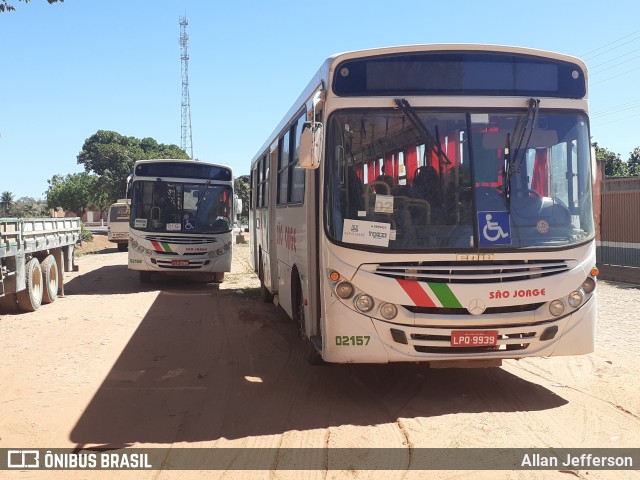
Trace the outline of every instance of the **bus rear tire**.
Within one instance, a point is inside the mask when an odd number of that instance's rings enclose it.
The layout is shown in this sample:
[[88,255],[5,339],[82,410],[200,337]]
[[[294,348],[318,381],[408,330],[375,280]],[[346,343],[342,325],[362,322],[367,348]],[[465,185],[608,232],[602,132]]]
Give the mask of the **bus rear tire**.
[[49,255],[42,261],[41,266],[43,277],[43,281],[42,304],[48,304],[54,302],[58,295],[58,269],[56,261],[53,255]]
[[273,303],[273,296],[266,286],[264,282],[264,269],[262,265],[262,258],[260,258],[259,276],[260,284],[260,297],[264,303]]
[[36,258],[32,258],[26,265],[26,288],[23,290],[16,293],[17,302],[20,309],[25,312],[33,312],[37,310],[42,303],[43,295],[43,274],[40,264]]
[[312,342],[306,331],[306,325],[304,309],[304,302],[302,288],[299,276],[296,270],[294,271],[292,298],[292,313],[293,319],[298,328],[299,334],[302,340],[305,360],[310,364],[316,366],[324,364],[321,354]]
[[118,243],[117,246],[119,252],[126,252],[128,249],[128,243]]

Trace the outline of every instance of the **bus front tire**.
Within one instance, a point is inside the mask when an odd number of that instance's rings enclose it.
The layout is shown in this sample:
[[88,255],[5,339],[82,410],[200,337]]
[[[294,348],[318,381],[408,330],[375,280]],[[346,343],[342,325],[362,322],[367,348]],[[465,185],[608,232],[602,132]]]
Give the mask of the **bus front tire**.
[[264,303],[273,303],[273,296],[266,286],[264,282],[264,269],[262,265],[262,260],[261,258],[259,270],[260,290],[260,297]]
[[302,288],[300,280],[296,270],[294,273],[295,277],[292,284],[293,285],[292,298],[293,299],[292,310],[293,319],[298,328],[299,334],[303,342],[304,356],[307,362],[312,365],[316,366],[325,364],[319,351],[311,340],[306,331],[306,325],[304,309],[304,302]]

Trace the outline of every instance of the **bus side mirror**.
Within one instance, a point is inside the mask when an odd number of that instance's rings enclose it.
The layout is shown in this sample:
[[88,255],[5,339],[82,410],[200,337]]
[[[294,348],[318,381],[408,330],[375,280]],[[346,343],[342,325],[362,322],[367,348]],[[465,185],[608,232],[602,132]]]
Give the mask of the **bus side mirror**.
[[323,124],[318,122],[305,122],[302,129],[299,148],[299,164],[301,168],[310,169],[315,169],[319,167],[322,153],[323,137]]

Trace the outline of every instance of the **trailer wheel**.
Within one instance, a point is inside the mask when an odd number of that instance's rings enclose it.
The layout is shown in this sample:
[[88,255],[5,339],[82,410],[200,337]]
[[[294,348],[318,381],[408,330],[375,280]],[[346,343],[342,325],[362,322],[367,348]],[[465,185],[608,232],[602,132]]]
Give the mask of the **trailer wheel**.
[[16,293],[17,302],[21,310],[25,312],[32,312],[38,309],[42,303],[43,295],[43,276],[40,264],[36,258],[32,258],[26,265],[26,289],[23,290]]
[[58,295],[58,271],[57,264],[53,255],[48,255],[41,264],[42,273],[44,282],[43,281],[42,303],[47,304],[54,302]]
[[19,311],[19,308],[17,302],[15,293],[8,293],[1,297],[0,298],[0,312],[5,313],[14,313]]

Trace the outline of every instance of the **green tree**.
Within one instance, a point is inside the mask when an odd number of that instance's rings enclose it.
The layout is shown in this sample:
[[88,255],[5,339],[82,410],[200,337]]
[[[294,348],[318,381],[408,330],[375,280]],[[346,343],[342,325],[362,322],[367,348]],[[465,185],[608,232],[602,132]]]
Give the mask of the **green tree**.
[[627,163],[627,175],[632,176],[640,176],[640,147],[636,147],[630,154],[629,159]]
[[234,192],[237,197],[241,199],[242,203],[242,209],[240,213],[241,223],[248,223],[249,200],[250,180],[249,175],[245,175],[234,178]]
[[14,210],[14,215],[18,217],[46,217],[50,215],[50,212],[43,200],[37,200],[31,197],[22,197],[16,200]]
[[69,174],[63,177],[62,175],[54,175],[50,181],[48,179],[49,187],[46,193],[47,203],[48,207],[54,209],[61,208],[67,212],[72,212],[77,215],[81,215],[86,211],[88,206],[92,203],[97,177],[93,176],[86,172],[75,174]]
[[619,154],[612,152],[605,148],[598,146],[597,141],[592,144],[596,151],[596,161],[604,163],[604,173],[606,177],[619,176],[623,176],[627,175],[627,164],[623,162]]
[[[8,3],[9,0],[0,0],[0,12],[11,11],[15,10],[15,7]],[[61,3],[65,1],[63,0],[47,0],[49,4],[60,2]],[[29,3],[30,0],[17,0],[20,1],[24,1],[24,3]]]
[[140,159],[167,158],[188,159],[187,154],[176,145],[170,145],[160,144],[152,138],[139,139],[134,137],[128,137],[112,131],[99,130],[85,141],[81,151],[77,157],[78,164],[84,165],[85,171],[94,173],[101,177],[101,182],[98,186],[109,200],[109,204],[119,198],[124,198],[126,191],[126,179],[132,172],[135,161]]
[[7,216],[11,215],[13,208],[15,203],[14,194],[8,191],[4,191],[0,196],[0,207],[2,211],[2,214]]

